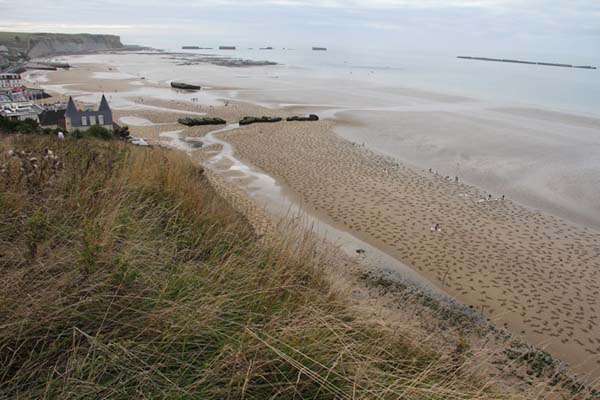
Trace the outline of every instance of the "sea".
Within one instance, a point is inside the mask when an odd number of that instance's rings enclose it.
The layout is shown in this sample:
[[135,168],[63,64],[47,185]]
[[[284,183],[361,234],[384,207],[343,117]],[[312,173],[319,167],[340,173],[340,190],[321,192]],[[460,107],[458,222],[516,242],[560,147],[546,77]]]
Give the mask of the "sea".
[[[275,48],[271,50],[250,49],[222,50],[182,50],[174,48],[169,51],[189,53],[213,54],[252,60],[267,60],[290,66],[302,67],[309,71],[311,76],[324,78],[346,76],[352,71],[352,79],[381,84],[427,90],[434,92],[466,96],[496,102],[554,110],[592,116],[600,116],[600,54],[583,57],[547,56],[529,57],[514,57],[510,54],[466,54],[365,51],[354,51],[330,49],[326,51],[315,51],[308,49]],[[458,55],[497,58],[516,58],[528,61],[597,66],[598,70],[593,70],[458,59]]]

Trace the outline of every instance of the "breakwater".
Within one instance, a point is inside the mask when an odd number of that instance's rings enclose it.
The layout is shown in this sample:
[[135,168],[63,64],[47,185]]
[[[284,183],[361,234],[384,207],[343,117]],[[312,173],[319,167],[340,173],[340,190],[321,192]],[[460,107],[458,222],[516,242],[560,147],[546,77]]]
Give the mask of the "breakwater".
[[576,65],[559,63],[537,62],[520,60],[512,59],[502,59],[482,57],[461,56],[457,56],[457,58],[462,59],[482,61],[499,62],[521,64],[535,65],[555,67],[571,68],[586,69],[595,70],[598,68],[594,66],[584,65]]

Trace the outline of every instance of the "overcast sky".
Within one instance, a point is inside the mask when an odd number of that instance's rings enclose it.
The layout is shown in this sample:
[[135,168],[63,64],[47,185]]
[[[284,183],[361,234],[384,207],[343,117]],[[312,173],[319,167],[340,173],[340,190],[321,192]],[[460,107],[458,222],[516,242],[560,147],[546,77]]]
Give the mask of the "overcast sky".
[[322,0],[100,0],[0,0],[0,30],[108,33],[119,34],[124,42],[166,48],[176,48],[184,44],[208,45],[229,44],[244,46],[284,46],[293,47],[319,45],[343,48],[361,47],[388,48],[399,51],[421,49],[428,52],[467,53],[472,55],[576,57],[597,59],[600,52],[600,0]]

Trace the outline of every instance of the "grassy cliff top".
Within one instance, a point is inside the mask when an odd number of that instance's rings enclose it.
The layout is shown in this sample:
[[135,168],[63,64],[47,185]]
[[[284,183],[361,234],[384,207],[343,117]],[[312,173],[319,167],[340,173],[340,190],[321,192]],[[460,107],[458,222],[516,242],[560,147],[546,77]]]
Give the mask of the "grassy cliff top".
[[115,35],[97,34],[81,33],[74,34],[58,33],[30,32],[12,32],[0,31],[0,41],[13,41],[17,40],[16,38],[23,40],[43,38],[63,38],[86,37],[119,37]]
[[107,39],[112,42],[120,44],[120,37],[116,35],[93,34],[83,33],[75,34],[53,33],[47,33],[13,32],[0,32],[0,44],[15,48],[26,49],[31,41],[37,41],[49,39],[53,40],[76,41],[82,41],[96,38],[99,39]]

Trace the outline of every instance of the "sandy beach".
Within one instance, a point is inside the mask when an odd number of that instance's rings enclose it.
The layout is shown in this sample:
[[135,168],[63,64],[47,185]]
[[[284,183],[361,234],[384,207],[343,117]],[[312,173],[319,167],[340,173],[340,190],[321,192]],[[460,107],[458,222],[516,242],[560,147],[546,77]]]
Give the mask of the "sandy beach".
[[[349,129],[360,124],[342,113],[337,119],[316,122],[261,124],[232,129],[216,136],[231,145],[240,159],[274,177],[307,212],[342,229],[409,266],[440,289],[476,310],[495,323],[566,362],[577,372],[595,377],[600,374],[600,232],[522,205],[512,199],[489,194],[446,173],[419,167],[377,153],[357,141],[347,140],[335,133],[342,126]],[[70,93],[83,104],[91,104],[104,91],[114,107],[115,120],[130,127],[131,133],[159,145],[170,146],[188,153],[199,162],[204,162],[223,181],[245,188],[252,187],[244,172],[209,163],[222,149],[221,145],[203,146],[198,144],[214,127],[189,128],[176,123],[179,117],[205,114],[224,118],[231,124],[246,115],[295,115],[308,109],[323,111],[328,108],[290,105],[284,108],[265,107],[247,102],[229,100],[226,105],[218,99],[234,91],[235,85],[227,86],[219,75],[201,95],[203,102],[191,102],[192,93],[165,98],[166,83],[123,74],[119,79],[104,65],[87,63],[72,70],[47,73],[47,81],[38,83],[62,98]],[[205,79],[210,81],[212,67],[206,67]],[[525,112],[520,109],[502,111],[508,113]],[[595,120],[580,123],[595,126]]]
[[[377,155],[355,143],[345,141],[331,133],[331,124],[326,122],[292,132],[269,126],[253,127],[227,134],[226,139],[235,144],[239,155],[285,181],[287,185],[299,194],[306,205],[343,225],[368,242],[374,243],[426,275],[435,284],[462,301],[472,306],[499,325],[528,338],[531,342],[544,347],[568,362],[579,371],[589,371],[600,367],[600,336],[598,295],[600,291],[600,234],[589,229],[581,228],[554,217],[530,210],[511,201],[488,197],[486,193],[427,171],[416,171]],[[431,231],[437,223],[440,231]]]

